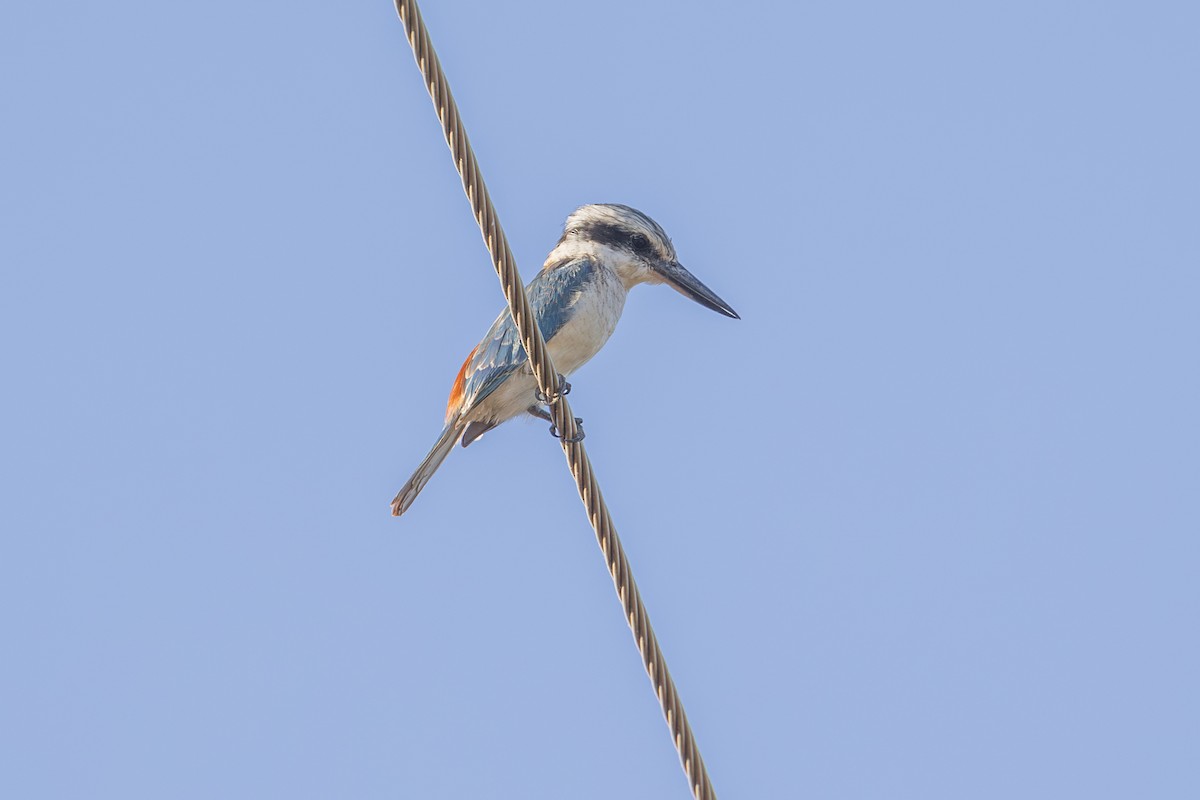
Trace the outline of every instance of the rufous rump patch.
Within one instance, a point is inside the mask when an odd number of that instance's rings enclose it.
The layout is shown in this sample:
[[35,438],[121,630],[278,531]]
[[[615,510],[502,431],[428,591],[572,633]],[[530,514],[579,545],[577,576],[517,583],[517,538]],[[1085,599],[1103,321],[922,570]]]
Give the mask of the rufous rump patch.
[[450,394],[448,402],[446,415],[448,419],[457,411],[463,400],[466,375],[468,367],[474,356],[479,346],[475,346],[472,350],[463,363],[457,375]]

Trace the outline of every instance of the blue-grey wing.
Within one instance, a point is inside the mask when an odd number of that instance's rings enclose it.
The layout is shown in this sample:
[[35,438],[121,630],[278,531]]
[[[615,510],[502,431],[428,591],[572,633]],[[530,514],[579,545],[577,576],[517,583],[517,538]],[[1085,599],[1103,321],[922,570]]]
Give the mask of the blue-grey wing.
[[[485,400],[512,374],[525,366],[527,358],[509,311],[505,308],[473,354],[466,370],[462,408],[466,410]],[[545,267],[526,287],[533,313],[544,339],[550,340],[571,317],[580,294],[595,277],[596,266],[585,257]]]

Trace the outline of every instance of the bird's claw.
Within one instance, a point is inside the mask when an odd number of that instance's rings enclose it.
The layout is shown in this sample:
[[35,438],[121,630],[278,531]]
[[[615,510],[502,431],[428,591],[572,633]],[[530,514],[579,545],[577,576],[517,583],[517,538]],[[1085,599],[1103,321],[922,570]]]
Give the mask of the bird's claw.
[[548,397],[538,389],[535,396],[538,402],[542,404],[549,405],[570,393],[572,387],[562,374],[557,374],[557,390],[553,393],[551,397]]
[[572,437],[565,437],[558,431],[557,426],[552,424],[549,429],[552,436],[559,439],[567,443],[576,443],[580,442],[584,439],[586,434],[582,426],[583,420],[579,417],[574,418],[577,429],[576,435]]

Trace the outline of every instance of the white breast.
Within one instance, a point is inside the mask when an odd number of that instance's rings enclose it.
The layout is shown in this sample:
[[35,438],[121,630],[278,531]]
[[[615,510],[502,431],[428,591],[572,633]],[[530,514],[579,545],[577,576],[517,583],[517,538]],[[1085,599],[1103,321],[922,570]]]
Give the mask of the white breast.
[[596,278],[584,290],[574,304],[572,315],[547,344],[556,368],[565,375],[573,373],[589,360],[601,349],[613,332],[622,313],[627,291],[621,280],[609,270],[603,268],[596,271]]

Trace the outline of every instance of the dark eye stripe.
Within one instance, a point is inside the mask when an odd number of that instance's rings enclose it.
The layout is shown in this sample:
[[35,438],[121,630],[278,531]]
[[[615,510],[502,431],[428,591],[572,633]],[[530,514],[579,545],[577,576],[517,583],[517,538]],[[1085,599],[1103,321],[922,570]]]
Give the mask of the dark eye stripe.
[[605,223],[597,223],[585,227],[579,231],[580,236],[600,244],[626,248],[639,255],[649,257],[653,255],[653,246],[647,237],[639,232],[632,232],[627,229],[616,225]]

